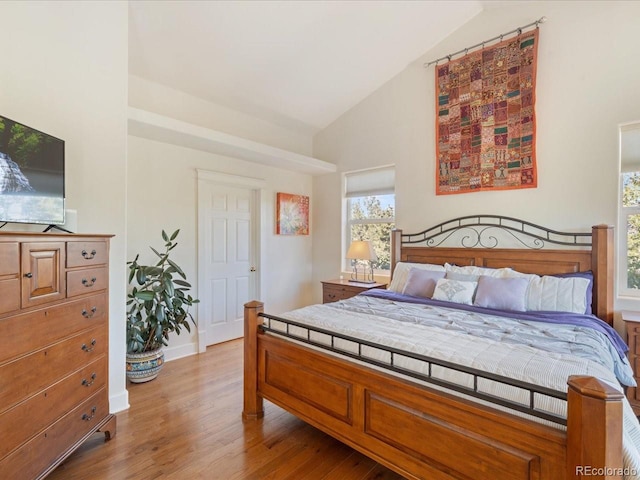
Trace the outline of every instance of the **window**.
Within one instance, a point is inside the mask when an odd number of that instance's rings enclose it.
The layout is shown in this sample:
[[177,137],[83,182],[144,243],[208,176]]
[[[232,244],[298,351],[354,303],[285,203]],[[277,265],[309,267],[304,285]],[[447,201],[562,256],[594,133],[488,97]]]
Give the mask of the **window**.
[[621,184],[620,188],[621,194],[619,212],[619,247],[620,245],[618,287],[619,293],[636,296],[640,296],[640,124],[622,126],[620,131],[621,153]]
[[[372,244],[378,260],[372,265],[376,271],[389,271],[391,264],[391,231],[395,225],[395,196],[394,192],[395,174],[395,167],[382,167],[345,174],[346,222],[345,248],[342,250],[345,254],[351,242],[355,240],[369,240]],[[345,264],[350,265],[350,261],[345,258]]]

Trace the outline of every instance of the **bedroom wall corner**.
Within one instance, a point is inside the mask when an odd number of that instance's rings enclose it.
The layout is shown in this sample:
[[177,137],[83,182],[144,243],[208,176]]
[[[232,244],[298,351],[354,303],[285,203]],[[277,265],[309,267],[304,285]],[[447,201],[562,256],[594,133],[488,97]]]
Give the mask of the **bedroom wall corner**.
[[341,272],[342,232],[340,223],[336,232],[336,222],[342,218],[343,209],[341,173],[318,175],[313,178],[314,202],[312,207],[314,223],[312,256],[313,270],[312,281],[313,303],[322,303],[322,288],[321,281],[338,278]]

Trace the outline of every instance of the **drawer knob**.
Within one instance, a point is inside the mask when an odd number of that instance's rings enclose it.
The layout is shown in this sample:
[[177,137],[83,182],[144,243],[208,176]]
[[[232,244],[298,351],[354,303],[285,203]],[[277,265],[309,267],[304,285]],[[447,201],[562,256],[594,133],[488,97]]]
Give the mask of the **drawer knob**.
[[95,415],[97,408],[95,405],[93,408],[92,406],[91,412],[90,414],[84,413],[81,418],[85,421],[89,421],[92,420]]
[[92,287],[95,283],[97,279],[95,278],[97,277],[92,277],[90,281],[84,278],[82,280],[82,284],[86,287]]
[[86,308],[85,310],[84,308],[81,313],[83,317],[87,318],[88,319],[93,317],[97,310],[97,307],[93,306],[90,311],[92,313],[87,312]]
[[32,278],[33,276],[33,275],[30,271],[29,273],[25,273],[24,276],[24,277],[28,278]]
[[94,339],[92,339],[92,340],[89,347],[85,344],[82,345],[81,349],[86,352],[88,353],[94,350],[94,348],[96,344],[96,340]]
[[82,250],[81,255],[82,253],[83,258],[88,259],[86,260],[93,259],[95,256],[97,252],[94,248],[89,254],[86,250]]
[[84,379],[82,381],[82,386],[89,387],[95,382],[96,377],[96,373],[93,373],[90,380]]

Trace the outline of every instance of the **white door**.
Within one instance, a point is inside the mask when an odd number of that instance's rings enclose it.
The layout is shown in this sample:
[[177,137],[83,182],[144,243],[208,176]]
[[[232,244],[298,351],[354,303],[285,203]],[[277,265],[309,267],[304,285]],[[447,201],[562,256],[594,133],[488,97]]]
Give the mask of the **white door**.
[[200,271],[198,292],[201,304],[198,310],[199,329],[206,338],[206,346],[238,338],[243,336],[243,305],[248,301],[256,298],[257,284],[256,261],[256,232],[254,218],[256,191],[250,187],[224,185],[208,182],[199,182],[199,239],[202,244],[199,247],[199,267]]

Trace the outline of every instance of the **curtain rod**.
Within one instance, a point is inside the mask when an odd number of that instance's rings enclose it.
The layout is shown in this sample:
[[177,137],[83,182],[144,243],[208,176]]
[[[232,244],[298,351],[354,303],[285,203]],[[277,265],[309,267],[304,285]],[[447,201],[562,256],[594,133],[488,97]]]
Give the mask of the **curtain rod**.
[[489,43],[496,40],[501,40],[506,36],[516,33],[521,34],[523,30],[529,27],[535,26],[537,28],[539,24],[543,23],[548,19],[544,16],[536,21],[523,26],[517,28],[472,46],[447,55],[430,62],[422,64],[426,68],[443,60],[451,61],[452,57],[461,53],[467,54],[469,50],[482,46],[484,48],[485,44]]

